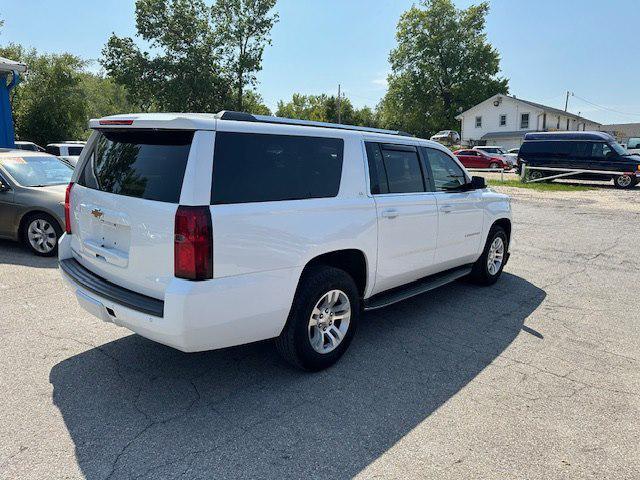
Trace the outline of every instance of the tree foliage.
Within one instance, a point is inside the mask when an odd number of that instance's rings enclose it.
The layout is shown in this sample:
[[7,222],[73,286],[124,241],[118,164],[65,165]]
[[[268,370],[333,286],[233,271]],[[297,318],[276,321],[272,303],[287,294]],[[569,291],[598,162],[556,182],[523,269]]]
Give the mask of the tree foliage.
[[136,27],[139,37],[150,46],[147,50],[141,49],[132,38],[112,35],[103,50],[102,63],[110,77],[126,88],[131,102],[143,111],[191,111],[214,112],[225,109],[242,108],[245,98],[254,109],[256,98],[245,96],[246,87],[255,85],[255,72],[260,70],[263,50],[269,42],[268,34],[277,17],[268,15],[276,0],[218,0],[212,8],[202,0],[136,0]]
[[270,35],[271,29],[278,20],[278,14],[269,14],[276,4],[276,0],[217,0],[212,9],[212,15],[225,52],[226,63],[233,76],[236,99],[235,109],[241,112],[244,108],[243,102],[245,86],[253,87],[256,83],[256,72],[261,71],[263,53],[266,46],[271,44]]
[[[338,123],[338,97],[324,94],[318,95],[303,95],[297,93],[293,95],[291,100],[287,102],[279,101],[276,115],[282,117],[325,122]],[[368,107],[364,107],[360,109],[354,108],[351,102],[348,98],[343,97],[341,100],[340,111],[341,111],[340,120],[344,124],[374,127],[378,125],[377,115]]]
[[33,141],[42,145],[55,141],[84,139],[88,134],[87,123],[89,118],[102,116],[129,110],[122,87],[117,86],[112,80],[86,71],[87,62],[69,53],[40,55],[33,49],[27,49],[17,44],[10,44],[0,49],[0,56],[26,63],[29,70],[20,83],[11,93],[11,100],[17,139]]
[[12,102],[17,136],[22,139],[27,139],[41,144],[57,140],[65,140],[83,138],[86,125],[87,102],[83,94],[80,71],[85,67],[85,62],[71,54],[39,55],[33,50],[26,50],[17,45],[10,45],[0,50],[0,55],[26,63],[30,71],[20,86],[12,91]]
[[131,38],[112,35],[103,50],[102,64],[108,73],[117,83],[126,87],[131,102],[143,111],[217,111],[228,107],[231,88],[222,63],[224,50],[220,36],[212,28],[210,20],[210,8],[201,0],[137,0],[136,5],[136,27],[139,35],[149,46],[149,51],[141,50]]
[[508,92],[508,81],[498,75],[500,55],[487,41],[484,31],[489,5],[485,2],[462,10],[456,9],[451,0],[422,0],[419,6],[414,6],[402,15],[398,24],[396,36],[398,45],[390,54],[392,72],[389,78],[389,89],[380,106],[382,123],[387,127],[405,130],[426,138],[435,131],[445,129],[457,129],[459,124],[455,119],[456,115],[494,94]]

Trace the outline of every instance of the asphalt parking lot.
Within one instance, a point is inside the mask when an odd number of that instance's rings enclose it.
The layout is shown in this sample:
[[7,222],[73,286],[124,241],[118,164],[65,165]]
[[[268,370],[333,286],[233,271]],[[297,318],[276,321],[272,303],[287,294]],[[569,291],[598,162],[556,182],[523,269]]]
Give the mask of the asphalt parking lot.
[[640,187],[628,192],[605,188],[587,192],[539,192],[514,189],[515,238],[512,257],[499,284],[486,290],[460,282],[366,316],[350,350],[336,367],[318,374],[303,374],[282,363],[268,342],[208,353],[186,355],[85,315],[62,284],[54,260],[36,258],[11,242],[0,242],[0,385],[3,397],[0,412],[0,478],[30,478],[330,478],[627,479],[640,478],[640,254]]

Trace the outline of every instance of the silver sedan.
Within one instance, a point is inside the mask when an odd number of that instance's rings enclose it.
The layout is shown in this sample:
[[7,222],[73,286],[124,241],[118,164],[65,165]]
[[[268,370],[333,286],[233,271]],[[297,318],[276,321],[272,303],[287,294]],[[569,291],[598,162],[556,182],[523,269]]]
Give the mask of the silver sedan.
[[56,254],[58,241],[65,228],[64,212],[65,191],[74,170],[55,156],[44,153],[19,150],[0,149],[0,238],[22,241],[34,254],[42,256],[52,256]]

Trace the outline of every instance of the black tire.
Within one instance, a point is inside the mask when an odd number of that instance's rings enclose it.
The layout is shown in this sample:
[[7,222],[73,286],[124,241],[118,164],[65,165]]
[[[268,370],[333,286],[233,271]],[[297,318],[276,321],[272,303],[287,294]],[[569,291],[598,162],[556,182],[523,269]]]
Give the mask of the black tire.
[[614,186],[620,189],[626,189],[633,188],[637,183],[636,178],[632,175],[619,175],[613,178]]
[[[317,266],[305,271],[300,281],[287,322],[280,336],[275,339],[275,344],[279,352],[286,361],[299,368],[309,371],[319,371],[327,368],[334,364],[344,353],[349,346],[357,328],[360,312],[360,299],[357,287],[352,277],[342,270],[326,266]],[[348,328],[341,341],[333,350],[327,353],[319,353],[313,348],[309,335],[309,323],[313,310],[320,299],[331,290],[341,290],[348,297],[351,309],[351,314]]]
[[[469,278],[473,283],[484,286],[492,285],[497,282],[503,270],[507,258],[508,246],[508,238],[504,229],[499,226],[493,226],[489,233],[482,255],[480,257],[475,263]],[[492,274],[489,270],[488,265],[488,257],[491,246],[494,240],[499,237],[502,239],[504,247],[504,253],[502,263],[496,273]]]
[[[58,250],[58,242],[63,232],[61,227],[57,221],[52,216],[42,212],[30,214],[24,219],[22,226],[22,242],[32,253],[38,256],[47,257],[57,256]],[[54,240],[55,246],[49,251],[44,252],[36,249],[30,242],[28,234],[29,227],[35,220],[39,220],[48,224],[53,228],[55,236]]]
[[489,165],[489,168],[492,169],[496,169],[500,168],[500,164],[499,164],[495,162],[491,162]]

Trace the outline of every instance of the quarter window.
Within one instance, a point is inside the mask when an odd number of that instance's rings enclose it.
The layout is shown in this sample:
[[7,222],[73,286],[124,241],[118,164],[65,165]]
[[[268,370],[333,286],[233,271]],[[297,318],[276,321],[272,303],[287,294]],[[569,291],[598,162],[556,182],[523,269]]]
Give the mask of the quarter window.
[[475,119],[475,127],[477,128],[481,128],[482,126],[482,117],[480,116],[476,116]]
[[212,204],[225,204],[292,200],[335,197],[339,191],[342,169],[344,144],[343,139],[320,137],[294,136],[220,132],[216,133],[211,200]]
[[523,129],[528,129],[529,127],[529,113],[522,113],[521,116],[520,128]]
[[425,148],[424,150],[427,154],[428,163],[429,163],[436,191],[450,191],[458,189],[466,183],[466,175],[462,169],[450,156],[443,152],[432,148]]
[[499,117],[499,124],[501,127],[506,126],[507,119],[507,115],[505,114],[501,114]]
[[417,151],[414,147],[412,150],[399,150],[383,147],[382,150],[383,161],[387,176],[389,193],[412,193],[425,191],[424,181]]

